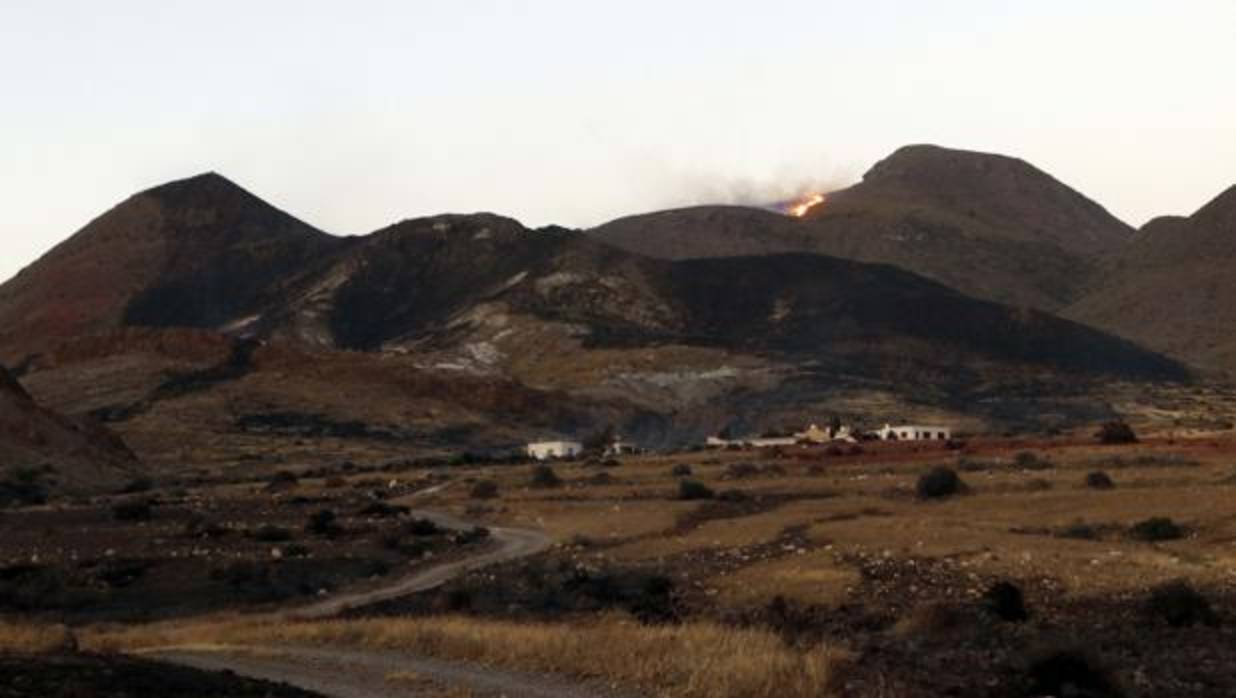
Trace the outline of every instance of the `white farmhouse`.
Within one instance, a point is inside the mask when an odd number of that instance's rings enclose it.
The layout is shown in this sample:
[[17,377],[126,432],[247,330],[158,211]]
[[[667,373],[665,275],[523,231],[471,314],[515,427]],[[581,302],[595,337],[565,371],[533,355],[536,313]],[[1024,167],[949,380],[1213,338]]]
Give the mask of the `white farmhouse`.
[[526,445],[526,452],[529,457],[539,460],[570,458],[578,456],[583,452],[583,444],[577,441],[563,440],[554,440],[550,441],[533,442]]
[[943,426],[915,425],[906,425],[892,426],[887,424],[874,433],[882,440],[918,441],[923,440],[951,440],[951,429]]

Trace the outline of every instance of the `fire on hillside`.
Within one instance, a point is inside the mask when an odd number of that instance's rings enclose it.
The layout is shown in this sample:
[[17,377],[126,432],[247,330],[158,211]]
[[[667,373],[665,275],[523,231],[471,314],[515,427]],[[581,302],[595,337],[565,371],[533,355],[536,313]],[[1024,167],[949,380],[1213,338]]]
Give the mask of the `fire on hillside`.
[[806,216],[808,212],[824,203],[826,199],[825,195],[820,193],[810,193],[788,203],[784,209],[784,213],[790,216],[800,218]]

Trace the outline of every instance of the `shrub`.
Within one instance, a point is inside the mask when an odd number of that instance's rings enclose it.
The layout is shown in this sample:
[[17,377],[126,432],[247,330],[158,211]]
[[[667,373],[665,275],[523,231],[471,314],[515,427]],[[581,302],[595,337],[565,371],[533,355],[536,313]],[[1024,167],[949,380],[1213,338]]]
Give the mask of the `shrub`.
[[984,595],[984,607],[994,615],[1002,620],[1010,622],[1020,622],[1028,619],[1028,614],[1025,607],[1023,594],[1019,587],[1007,581],[1001,581],[988,588]]
[[1105,490],[1115,488],[1115,483],[1108,474],[1102,471],[1092,471],[1085,476],[1085,484],[1088,488]]
[[292,534],[288,529],[273,525],[268,524],[260,526],[252,535],[255,540],[263,542],[285,542],[292,539]]
[[282,470],[274,474],[266,486],[266,491],[277,492],[287,491],[297,486],[299,482],[299,477],[290,471]]
[[562,485],[562,480],[550,465],[538,465],[533,470],[530,482],[530,485],[535,488],[554,488]]
[[306,531],[315,535],[320,535],[329,536],[338,534],[341,530],[336,520],[336,516],[333,511],[324,509],[318,511],[311,515],[306,526]]
[[126,521],[133,522],[150,520],[153,514],[151,504],[146,501],[130,501],[119,503],[113,506],[112,511],[113,518],[118,521]]
[[1213,625],[1218,624],[1218,619],[1208,600],[1184,581],[1175,581],[1153,589],[1146,603],[1146,611],[1152,616],[1160,619],[1175,627],[1193,626],[1198,624]]
[[945,466],[938,466],[920,477],[917,483],[916,490],[918,497],[922,499],[935,499],[944,498],[955,495],[963,491],[964,484],[955,471]]
[[1079,521],[1068,525],[1061,529],[1056,534],[1058,537],[1071,539],[1084,540],[1096,540],[1099,536],[1099,532],[1095,527],[1089,524]]
[[677,499],[682,500],[693,500],[710,499],[714,497],[714,492],[703,483],[697,480],[689,479],[684,479],[679,481],[679,485],[677,495]]
[[1154,542],[1181,539],[1184,535],[1184,530],[1169,517],[1152,517],[1134,524],[1129,531],[1130,536],[1137,540],[1148,542]]
[[442,528],[432,520],[423,518],[416,518],[404,525],[403,530],[409,535],[421,537],[437,535],[443,532]]
[[1029,695],[1040,696],[1087,696],[1093,698],[1119,698],[1124,695],[1110,674],[1098,661],[1081,651],[1064,649],[1041,653],[1030,661],[1028,671]]
[[459,545],[464,545],[484,541],[490,538],[491,534],[488,528],[476,526],[465,530],[455,532],[452,537],[453,542]]
[[1138,439],[1133,429],[1126,423],[1122,421],[1112,421],[1103,424],[1096,436],[1100,443],[1110,445],[1136,443]]
[[392,505],[382,501],[376,501],[369,504],[357,512],[359,516],[378,518],[391,518],[396,517],[410,513],[409,507],[400,505]]
[[310,550],[307,546],[300,544],[294,543],[283,547],[283,556],[290,558],[301,558],[306,557],[310,554]]
[[674,465],[669,474],[673,477],[689,477],[693,474],[693,470],[691,466],[687,464],[680,464],[682,463]]

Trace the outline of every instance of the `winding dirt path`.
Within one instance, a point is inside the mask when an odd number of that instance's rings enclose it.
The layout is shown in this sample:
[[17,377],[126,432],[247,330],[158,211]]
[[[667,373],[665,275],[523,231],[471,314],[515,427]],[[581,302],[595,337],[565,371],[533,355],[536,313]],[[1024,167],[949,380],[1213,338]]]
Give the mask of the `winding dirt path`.
[[[334,698],[385,698],[422,697],[428,694],[424,682],[406,679],[428,679],[440,685],[465,687],[475,696],[503,696],[511,698],[584,698],[621,695],[606,686],[582,685],[560,677],[523,673],[386,651],[352,649],[283,647],[228,647],[194,648],[164,648],[145,655],[156,659],[207,670],[227,670],[249,677],[282,682]],[[553,541],[542,532],[520,528],[490,527],[491,544],[472,556],[427,567],[379,588],[343,593],[285,613],[288,620],[320,620],[335,617],[346,611],[429,590],[476,569],[533,555],[547,549]],[[475,525],[439,511],[415,510],[414,515],[431,520],[445,528],[463,531]],[[437,486],[411,496],[416,499],[439,492],[448,485]]]
[[[289,618],[301,620],[318,620],[333,617],[348,611],[435,588],[470,571],[536,554],[546,549],[552,544],[552,540],[541,532],[527,529],[490,527],[491,543],[486,550],[469,557],[428,567],[379,588],[340,594],[288,613]],[[413,515],[432,520],[440,526],[456,530],[467,530],[473,525],[446,514],[429,511],[415,511]]]

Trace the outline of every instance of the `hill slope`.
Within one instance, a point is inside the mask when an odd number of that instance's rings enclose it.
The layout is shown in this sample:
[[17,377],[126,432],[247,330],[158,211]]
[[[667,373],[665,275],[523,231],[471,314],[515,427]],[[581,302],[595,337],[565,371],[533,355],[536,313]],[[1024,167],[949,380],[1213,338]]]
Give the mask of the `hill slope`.
[[213,328],[245,314],[269,292],[270,285],[329,250],[347,244],[288,216],[222,177],[212,173],[162,185],[132,197],[96,219],[0,288],[0,357],[13,361],[56,340],[126,325],[182,325]]
[[1110,260],[1093,285],[1092,292],[1065,311],[1068,316],[1111,331],[1177,357],[1211,367],[1236,370],[1236,275],[1232,272],[1236,256],[1236,187],[1232,187],[1188,218],[1168,217],[1152,220],[1138,234],[1127,250]]
[[0,463],[4,468],[0,475],[0,505],[13,493],[8,488],[18,484],[42,486],[58,492],[75,493],[98,491],[118,486],[134,474],[137,464],[133,455],[117,437],[104,428],[85,421],[69,419],[40,407],[5,369],[0,368]]
[[[170,465],[211,460],[262,462],[353,458],[354,449],[404,457],[421,449],[502,446],[555,432],[576,435],[608,422],[646,443],[680,443],[731,423],[759,425],[840,410],[852,415],[947,414],[959,419],[1041,420],[1053,403],[1052,424],[1107,415],[1111,407],[1083,393],[1091,380],[1174,381],[1187,377],[1181,366],[1120,339],[1038,312],[978,300],[902,269],[804,253],[774,253],[712,259],[654,260],[563,229],[530,230],[513,220],[490,214],[446,215],[408,220],[360,238],[331,238],[268,206],[218,176],[205,176],[146,191],[93,223],[0,289],[4,355],[22,357],[30,392],[60,411],[104,417],[147,459]],[[777,228],[813,229],[776,214],[724,208],[719,215]],[[713,211],[670,212],[709,224]],[[1002,385],[1020,400],[1015,407],[1001,397]],[[60,284],[78,271],[82,281]]]
[[902,148],[870,169],[858,185],[828,195],[827,201],[798,220],[764,211],[731,207],[701,207],[621,219],[589,231],[595,237],[640,254],[671,259],[801,251],[896,265],[979,298],[1055,311],[1078,299],[1099,257],[1123,248],[1133,231],[1096,204],[1028,163],[1003,156],[926,146]]

